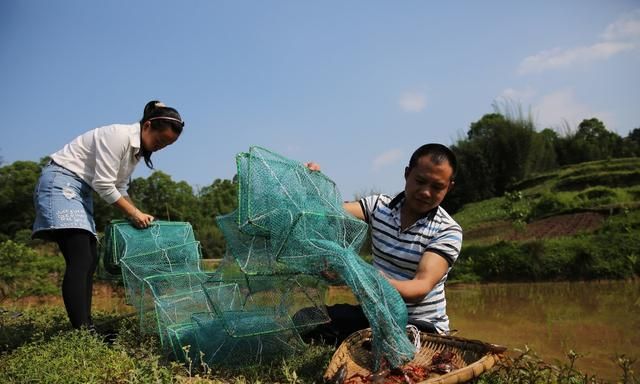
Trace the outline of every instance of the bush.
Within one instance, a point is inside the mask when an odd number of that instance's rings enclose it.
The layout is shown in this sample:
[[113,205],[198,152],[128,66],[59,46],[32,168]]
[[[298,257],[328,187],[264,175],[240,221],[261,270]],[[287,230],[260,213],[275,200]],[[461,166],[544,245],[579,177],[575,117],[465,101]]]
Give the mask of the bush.
[[531,208],[530,219],[543,217],[548,215],[560,213],[569,209],[572,208],[572,202],[568,200],[561,195],[556,193],[545,192],[533,203]]
[[23,229],[16,231],[16,232],[13,239],[14,242],[22,244],[27,245],[37,241],[42,241],[40,240],[33,240],[31,239],[31,235],[32,231],[29,229]]
[[613,189],[606,187],[600,186],[598,187],[590,188],[577,194],[576,199],[580,200],[580,205],[587,207],[594,207],[617,203],[620,200],[617,192]]
[[53,257],[50,255],[42,255],[23,244],[8,240],[0,244],[0,297],[11,297],[16,298],[33,295],[38,295],[57,294],[59,290],[59,280],[64,270],[64,260],[60,257]]
[[627,192],[633,201],[640,201],[640,186],[635,186],[628,189],[627,188]]
[[544,254],[539,245],[530,245],[524,246],[514,242],[502,241],[488,246],[470,246],[465,248],[451,273],[451,279],[459,279],[463,277],[467,280],[471,280],[471,274],[479,276],[481,280],[486,282],[505,281],[535,281],[544,274],[540,264]]
[[[514,349],[519,354],[512,357],[508,355],[503,356],[493,369],[476,380],[477,384],[499,384],[522,383],[547,383],[586,384],[605,383],[593,375],[586,374],[576,369],[576,361],[584,356],[570,349],[566,354],[566,361],[559,361],[555,364],[551,364],[541,359],[535,352],[525,345],[524,350]],[[616,357],[616,361],[621,370],[621,383],[636,383],[638,379],[632,369],[636,359],[622,355]]]
[[575,191],[597,186],[622,187],[629,187],[640,184],[640,171],[635,171],[633,172],[608,172],[594,173],[578,176],[574,176],[563,178],[556,184],[555,189],[559,191]]
[[[639,222],[634,219],[615,218],[597,233],[579,236],[522,242],[503,241],[488,245],[472,245],[463,247],[461,254],[450,274],[451,281],[480,281],[484,282],[533,281],[612,279],[625,279],[640,275],[640,239]],[[640,212],[636,212],[632,217],[640,216]]]
[[504,201],[503,208],[507,214],[510,219],[515,223],[524,223],[531,214],[531,208],[529,200],[525,198],[525,197],[521,191],[515,191],[513,192],[506,192],[504,196]]
[[566,172],[562,177],[573,177],[602,172],[634,172],[640,165],[640,158],[619,158],[617,159],[610,159],[574,164],[562,168],[566,170]]
[[540,175],[519,181],[507,187],[507,191],[512,191],[529,189],[544,183],[550,180],[557,178],[557,172],[552,173]]
[[147,369],[140,366],[143,361],[138,361],[117,345],[110,347],[94,335],[86,331],[72,331],[61,333],[46,341],[40,341],[25,345],[0,362],[0,382],[9,383],[43,382],[50,383],[100,383],[153,382],[170,382],[171,375],[169,370],[165,368],[157,369],[152,375],[142,374]]

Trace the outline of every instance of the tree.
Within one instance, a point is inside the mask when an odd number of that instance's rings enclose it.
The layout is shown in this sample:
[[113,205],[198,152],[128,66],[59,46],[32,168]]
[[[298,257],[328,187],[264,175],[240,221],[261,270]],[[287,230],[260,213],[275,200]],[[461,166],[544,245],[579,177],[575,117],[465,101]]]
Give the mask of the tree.
[[459,140],[452,148],[457,155],[459,164],[458,176],[456,186],[445,202],[445,207],[454,211],[465,203],[502,195],[507,189],[509,185],[534,173],[547,170],[557,166],[553,144],[553,137],[549,133],[541,134],[536,132],[531,117],[524,118],[522,115],[507,117],[500,113],[485,114],[480,120],[471,124],[465,140]]
[[152,215],[157,218],[162,220],[181,221],[191,221],[197,218],[197,212],[196,208],[197,202],[191,186],[185,182],[174,182],[169,175],[161,171],[155,171],[147,179],[141,178],[136,178],[130,183],[129,192],[132,198],[141,210]]
[[636,128],[629,133],[628,138],[632,141],[639,145],[640,145],[640,127],[638,128]]
[[223,256],[224,250],[224,239],[215,222],[215,217],[233,211],[237,206],[237,183],[230,180],[216,179],[211,186],[204,187],[195,196],[192,187],[185,182],[174,182],[170,176],[160,171],[155,171],[148,179],[136,178],[131,182],[129,192],[140,209],[162,220],[183,221],[189,222],[193,226],[196,237],[201,243],[204,258],[218,258]]
[[613,132],[607,130],[604,124],[596,118],[584,119],[579,125],[574,139],[582,143],[588,158],[584,161],[599,160],[611,157],[616,157],[621,148],[622,140],[620,136]]
[[608,131],[603,123],[596,118],[584,119],[579,125],[577,130],[573,134],[570,130],[564,137],[560,138],[556,141],[556,151],[560,165],[574,164],[582,162],[606,159],[625,156],[624,144],[622,138],[614,132]]
[[225,214],[230,212],[237,208],[237,182],[226,180],[216,179],[211,186],[204,187],[200,190],[198,195],[199,205],[204,216],[215,216]]
[[622,156],[627,157],[640,156],[640,128],[636,128],[630,132],[627,137],[623,138],[623,147]]
[[224,255],[225,247],[225,243],[224,238],[215,220],[216,216],[223,215],[231,212],[237,208],[237,177],[232,180],[226,180],[216,179],[212,185],[202,188],[198,194],[198,203],[201,216],[200,221],[195,225],[200,239],[205,257],[220,258]]
[[[237,208],[237,180],[228,180],[216,179],[212,185],[203,188],[195,195],[192,187],[184,181],[178,182],[173,181],[170,176],[157,170],[147,178],[136,178],[130,183],[129,190],[131,197],[139,208],[160,220],[185,221],[192,224],[196,237],[202,244],[203,256],[208,257],[223,257],[225,246],[224,238],[215,221],[216,216],[226,214]],[[38,162],[18,161],[0,168],[0,234],[0,239],[14,238],[17,232],[31,229],[35,217],[35,211],[33,203],[33,192],[42,169],[50,160],[46,156]],[[99,231],[103,230],[112,218],[121,218],[122,214],[107,203],[94,193],[94,220]]]
[[31,161],[17,161],[6,166],[0,167],[0,218],[0,232],[10,237],[14,236],[16,232],[22,229],[31,229],[35,218],[35,210],[33,200],[33,193],[42,168],[38,163]]

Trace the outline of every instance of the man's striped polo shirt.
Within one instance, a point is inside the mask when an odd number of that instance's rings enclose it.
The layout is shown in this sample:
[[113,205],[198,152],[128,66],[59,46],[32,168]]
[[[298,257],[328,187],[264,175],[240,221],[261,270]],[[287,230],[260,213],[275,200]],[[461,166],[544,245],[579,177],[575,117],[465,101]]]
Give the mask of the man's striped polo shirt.
[[448,273],[459,255],[462,243],[462,229],[442,207],[435,208],[404,231],[401,230],[400,217],[402,204],[404,204],[404,191],[392,199],[386,195],[375,195],[362,198],[360,202],[364,213],[366,222],[371,226],[373,265],[384,272],[393,279],[402,280],[409,280],[414,277],[420,260],[423,254],[428,251],[433,252],[443,257],[449,264],[448,271],[420,303],[407,303],[409,319],[426,321],[434,325],[440,333],[445,333],[449,332],[449,321],[446,311],[446,302],[444,288]]

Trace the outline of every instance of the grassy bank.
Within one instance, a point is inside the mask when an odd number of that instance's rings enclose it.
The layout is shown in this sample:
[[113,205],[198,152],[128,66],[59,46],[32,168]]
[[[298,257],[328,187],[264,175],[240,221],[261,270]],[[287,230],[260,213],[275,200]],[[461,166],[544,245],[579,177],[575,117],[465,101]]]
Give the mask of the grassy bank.
[[467,205],[454,216],[464,229],[465,237],[462,252],[450,276],[452,281],[474,282],[547,281],[607,279],[625,279],[640,276],[640,180],[636,169],[640,169],[640,158],[585,163],[567,167],[514,184],[505,196]]

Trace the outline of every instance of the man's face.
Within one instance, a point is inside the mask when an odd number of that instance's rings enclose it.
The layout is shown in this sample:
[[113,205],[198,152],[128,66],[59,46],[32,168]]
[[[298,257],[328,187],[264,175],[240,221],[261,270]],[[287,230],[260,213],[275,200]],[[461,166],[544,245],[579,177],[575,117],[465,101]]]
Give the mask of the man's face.
[[453,171],[448,161],[444,161],[439,164],[432,163],[431,156],[427,155],[419,158],[417,164],[411,169],[405,168],[405,195],[406,203],[411,210],[417,214],[423,214],[436,207],[440,204],[454,183],[451,179]]

